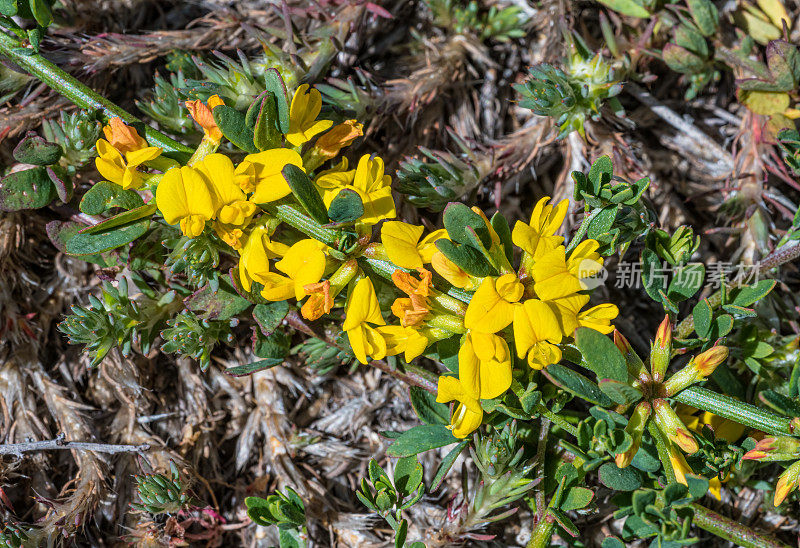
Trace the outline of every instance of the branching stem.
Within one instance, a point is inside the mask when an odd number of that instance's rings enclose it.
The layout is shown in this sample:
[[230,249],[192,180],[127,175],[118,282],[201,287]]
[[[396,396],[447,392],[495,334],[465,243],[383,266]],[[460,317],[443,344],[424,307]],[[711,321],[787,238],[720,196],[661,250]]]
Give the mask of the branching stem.
[[25,452],[29,452],[51,450],[80,450],[111,454],[141,452],[148,450],[151,446],[148,444],[134,445],[120,445],[84,442],[74,442],[66,440],[64,433],[52,440],[19,443],[11,444],[4,444],[0,445],[0,455],[15,455],[21,458]]

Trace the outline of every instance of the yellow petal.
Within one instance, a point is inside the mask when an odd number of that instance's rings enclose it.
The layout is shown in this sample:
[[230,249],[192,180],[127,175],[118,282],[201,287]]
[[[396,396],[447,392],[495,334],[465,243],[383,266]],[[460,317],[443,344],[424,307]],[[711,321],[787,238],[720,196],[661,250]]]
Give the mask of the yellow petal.
[[475,351],[471,334],[467,334],[461,347],[458,353],[458,364],[459,378],[465,394],[472,399],[478,399],[481,391],[480,382],[480,362],[478,356]]
[[366,336],[363,324],[359,324],[346,331],[347,333],[349,342],[355,356],[360,363],[367,364],[368,360],[366,354]]
[[362,197],[365,212],[360,221],[366,224],[375,224],[381,220],[388,219],[396,217],[395,205],[391,191],[391,187],[386,186],[374,191]]
[[594,307],[578,314],[578,323],[582,326],[591,328],[604,334],[611,333],[614,328],[609,323],[618,316],[619,310],[615,304],[605,303]]
[[295,291],[295,298],[299,300],[307,295],[303,286],[319,282],[324,272],[326,264],[325,255],[320,248],[319,242],[311,239],[303,239],[291,246],[283,258],[275,264],[276,268],[287,274],[289,278],[293,280]]
[[255,191],[250,200],[257,204],[271,202],[287,196],[291,191],[281,172],[287,164],[293,164],[304,170],[302,164],[302,159],[296,151],[288,149],[280,148],[267,150],[259,153],[246,156],[244,160],[254,166]]
[[513,325],[514,337],[518,357],[524,358],[533,347],[544,340],[553,343],[560,343],[562,336],[562,331],[557,318],[551,307],[537,299],[529,299],[520,306],[516,307],[514,311]]
[[451,422],[451,429],[454,436],[461,439],[465,438],[480,426],[482,422],[483,414],[482,409],[478,412],[472,410],[464,404],[461,404],[456,407]]
[[539,298],[543,300],[552,300],[568,296],[583,290],[580,281],[567,270],[565,251],[564,246],[560,246],[543,254],[534,262],[532,274],[535,283],[534,290]]
[[226,155],[214,153],[207,156],[201,161],[196,163],[193,167],[199,171],[206,179],[208,185],[213,191],[215,206],[217,210],[228,204],[246,200],[246,195],[236,183],[234,177],[234,167],[232,161]]
[[418,242],[424,230],[422,226],[408,224],[400,221],[388,221],[383,224],[381,228],[381,239],[388,257],[394,264],[403,268],[415,270],[423,267],[423,262],[417,247]]
[[474,286],[470,277],[466,272],[451,261],[441,252],[435,251],[431,258],[431,264],[433,268],[437,273],[454,286],[459,288],[471,290]]
[[469,303],[465,317],[465,326],[469,329],[485,333],[494,333],[507,327],[513,321],[514,305],[503,299],[496,289],[494,278],[486,277]]
[[371,279],[365,277],[358,281],[352,291],[348,298],[346,309],[346,317],[342,328],[347,331],[365,322],[369,322],[378,325],[386,325],[380,312],[380,308]]
[[156,190],[156,203],[164,218],[167,223],[173,225],[179,222],[180,219],[190,214],[186,192],[184,186],[180,168],[174,168],[167,171],[163,176]]
[[156,158],[162,153],[162,149],[158,147],[146,147],[141,149],[132,151],[126,153],[126,160],[128,165],[133,167]]

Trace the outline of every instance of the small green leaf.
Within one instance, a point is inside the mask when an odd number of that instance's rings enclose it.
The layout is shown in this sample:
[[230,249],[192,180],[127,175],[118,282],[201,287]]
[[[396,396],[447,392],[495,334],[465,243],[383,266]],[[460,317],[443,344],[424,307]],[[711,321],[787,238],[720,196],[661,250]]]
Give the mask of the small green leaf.
[[436,448],[441,447],[455,443],[459,441],[445,425],[419,425],[405,432],[398,437],[387,450],[387,455],[397,457],[405,457],[415,455]]
[[253,343],[253,353],[258,357],[264,359],[277,359],[284,360],[289,353],[291,340],[288,334],[282,331],[275,332],[266,338],[259,330],[254,329],[255,335]]
[[599,383],[599,388],[610,398],[620,405],[629,405],[640,400],[643,395],[641,391],[634,387],[624,383],[610,379],[602,379]]
[[602,4],[623,15],[640,18],[648,18],[651,14],[643,7],[643,2],[635,0],[597,0]]
[[395,543],[394,542],[395,548],[403,548],[407,537],[408,529],[408,524],[407,520],[403,519],[400,524],[396,532]]
[[42,27],[47,27],[52,23],[53,19],[51,8],[47,0],[29,0],[30,9],[37,23]]
[[613,342],[605,335],[591,328],[581,327],[576,330],[575,335],[576,345],[581,352],[583,359],[582,365],[594,371],[599,379],[607,378],[623,382],[627,381],[628,375],[625,359]]
[[442,460],[430,486],[429,492],[432,492],[438,489],[460,454],[466,448],[469,443],[469,440],[463,440],[446,455]]
[[512,234],[507,219],[498,211],[491,218],[490,223],[497,234],[503,247],[506,257],[510,262],[513,261],[514,248],[512,240]]
[[279,147],[281,143],[282,135],[278,127],[278,122],[277,101],[274,95],[269,91],[265,91],[258,97],[254,103],[258,109],[253,128],[254,134],[253,140],[255,147],[262,151],[274,148]]
[[18,0],[0,0],[0,14],[10,17],[17,15],[18,11]]
[[0,181],[0,211],[16,211],[42,208],[50,204],[57,196],[56,189],[48,175],[46,168],[41,166],[30,169],[9,174]]
[[680,302],[690,298],[702,288],[705,277],[705,266],[701,263],[693,263],[677,268],[667,290],[667,295],[672,302]]
[[290,108],[285,83],[276,68],[268,68],[264,74],[266,90],[272,93],[277,101],[278,124],[280,131],[284,134],[289,133],[289,120],[290,122],[289,112]]
[[212,320],[227,320],[247,309],[252,304],[237,293],[228,280],[221,278],[217,284],[208,283],[185,300],[184,305],[190,310],[199,314],[201,318]]
[[328,214],[324,204],[314,184],[301,168],[292,164],[287,164],[282,171],[283,176],[297,201],[301,204],[312,218],[319,223],[324,225],[329,222]]
[[435,246],[450,260],[466,272],[477,277],[483,277],[497,274],[496,270],[486,259],[481,251],[469,245],[456,243],[443,237],[435,242]]
[[45,166],[54,164],[58,162],[62,155],[62,149],[60,145],[48,142],[34,132],[28,132],[24,139],[14,148],[12,155],[18,162],[40,166]]
[[732,316],[728,314],[723,314],[716,318],[713,323],[709,338],[712,339],[717,339],[725,336],[729,334],[733,327],[734,321]]
[[468,227],[473,229],[475,235],[483,246],[488,249],[492,243],[491,237],[489,231],[483,218],[465,204],[458,202],[451,202],[446,207],[443,214],[443,223],[451,240],[458,243],[464,244],[468,244],[472,241],[467,232]]
[[742,287],[733,299],[733,304],[739,306],[748,307],[765,297],[775,286],[778,282],[775,280],[761,280],[753,285]]
[[268,358],[253,362],[248,364],[230,367],[223,370],[226,375],[237,377],[247,376],[260,371],[272,368],[283,363],[285,361],[281,358]]
[[719,17],[717,7],[709,0],[687,0],[687,4],[693,19],[700,31],[706,36],[713,36],[717,31]]
[[542,372],[551,382],[560,388],[593,404],[605,407],[609,407],[613,405],[613,401],[601,391],[597,384],[585,376],[566,367],[560,364],[549,364]]
[[395,465],[394,474],[394,484],[401,498],[409,497],[420,487],[423,477],[423,467],[417,460],[416,456],[410,456],[398,459]]
[[144,218],[122,226],[116,227],[106,232],[89,233],[83,230],[67,241],[65,245],[66,252],[71,255],[91,255],[108,251],[128,244],[146,233],[150,223],[150,219]]
[[253,141],[254,134],[252,129],[247,126],[245,115],[233,108],[226,105],[221,105],[214,108],[212,112],[214,120],[217,125],[228,140],[237,147],[246,152],[251,153],[255,153],[259,152]]
[[260,329],[261,333],[265,336],[270,336],[281,324],[289,311],[289,306],[287,301],[276,301],[256,305],[253,310],[253,316]]
[[342,189],[332,200],[328,209],[328,216],[333,223],[337,225],[341,225],[354,222],[361,218],[364,214],[364,209],[363,202],[358,193],[351,189]]
[[625,548],[625,544],[617,537],[607,537],[602,541],[601,548]]
[[99,215],[113,207],[120,207],[127,210],[134,209],[143,205],[143,200],[139,194],[132,190],[125,190],[120,186],[114,183],[107,181],[100,181],[92,186],[86,193],[81,200],[79,207],[82,212],[91,215]]
[[566,495],[560,506],[562,511],[571,511],[584,508],[590,504],[594,497],[594,493],[590,489],[583,487],[573,487],[568,490]]
[[700,338],[704,339],[708,338],[712,325],[713,311],[707,299],[704,299],[696,304],[692,313],[695,331]]
[[601,483],[612,490],[621,491],[633,491],[637,489],[641,486],[641,481],[639,473],[634,469],[630,467],[620,469],[613,463],[605,463],[600,468],[598,472]]
[[577,528],[564,512],[556,508],[548,508],[547,511],[549,515],[553,518],[555,523],[558,525],[571,536],[575,538],[579,536],[579,531]]
[[412,385],[409,390],[410,401],[418,417],[426,424],[440,424],[445,425],[449,424],[449,409],[447,405],[436,401],[435,396],[426,390]]

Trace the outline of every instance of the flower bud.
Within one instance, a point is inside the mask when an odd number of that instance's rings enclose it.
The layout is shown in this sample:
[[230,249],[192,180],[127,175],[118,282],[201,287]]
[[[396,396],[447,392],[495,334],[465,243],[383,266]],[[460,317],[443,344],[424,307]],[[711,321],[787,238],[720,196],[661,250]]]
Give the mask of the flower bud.
[[656,425],[670,440],[688,454],[693,454],[699,450],[699,445],[688,429],[675,412],[664,399],[658,399],[653,401],[653,406],[656,413],[655,417]]
[[631,417],[624,431],[629,434],[633,440],[631,447],[626,452],[615,455],[615,462],[618,468],[624,468],[630,465],[640,446],[646,422],[650,415],[651,411],[651,407],[649,403],[645,402],[640,402],[635,408]]
[[704,379],[713,373],[717,366],[727,358],[729,352],[727,347],[719,345],[721,346],[715,346],[696,356],[693,361],[703,381]]
[[692,384],[704,381],[728,355],[728,348],[724,346],[715,346],[695,357],[683,368],[671,376],[664,384],[667,396],[672,396],[680,392]]
[[800,439],[782,436],[780,437],[769,437],[758,441],[755,447],[744,455],[743,459],[749,460],[770,461],[780,461],[800,459]]
[[642,360],[633,349],[626,338],[617,330],[615,329],[613,333],[613,339],[615,344],[625,358],[628,371],[631,376],[636,379],[641,379],[643,375],[647,375],[647,371]]
[[791,492],[800,487],[800,461],[797,461],[787,468],[780,476],[776,486],[774,497],[774,506],[779,506]]
[[663,381],[668,366],[671,358],[672,340],[672,328],[669,316],[667,314],[659,327],[651,349],[651,372],[654,380],[657,382]]

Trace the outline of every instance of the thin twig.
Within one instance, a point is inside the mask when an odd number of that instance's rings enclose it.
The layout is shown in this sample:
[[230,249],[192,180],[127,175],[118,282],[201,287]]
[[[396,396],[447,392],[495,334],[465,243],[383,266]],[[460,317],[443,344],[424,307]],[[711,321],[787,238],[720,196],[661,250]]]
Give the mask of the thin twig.
[[80,450],[111,454],[138,452],[142,452],[147,450],[151,447],[147,443],[139,445],[120,445],[84,442],[74,442],[66,440],[64,433],[52,440],[19,443],[13,444],[4,444],[0,445],[0,455],[16,455],[21,458],[24,452],[28,452],[48,450]]

